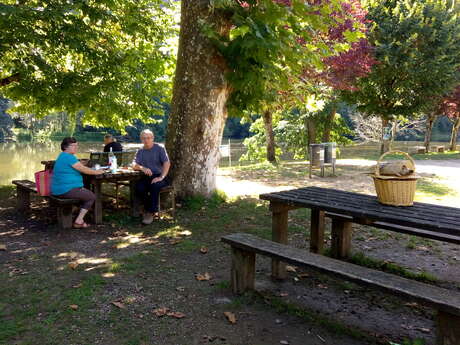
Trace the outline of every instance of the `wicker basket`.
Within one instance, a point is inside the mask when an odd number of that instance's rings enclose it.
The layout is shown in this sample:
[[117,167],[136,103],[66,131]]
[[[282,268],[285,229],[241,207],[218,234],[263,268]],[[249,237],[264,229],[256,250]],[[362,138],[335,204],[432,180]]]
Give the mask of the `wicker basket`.
[[[374,174],[371,175],[374,181],[378,201],[383,204],[395,206],[412,206],[415,194],[416,184],[418,178],[415,174],[415,162],[407,153],[400,151],[389,151],[382,155],[377,162]],[[412,165],[411,169],[414,169],[414,174],[407,176],[386,176],[380,175],[380,164],[382,160],[387,154],[401,154],[407,157]]]

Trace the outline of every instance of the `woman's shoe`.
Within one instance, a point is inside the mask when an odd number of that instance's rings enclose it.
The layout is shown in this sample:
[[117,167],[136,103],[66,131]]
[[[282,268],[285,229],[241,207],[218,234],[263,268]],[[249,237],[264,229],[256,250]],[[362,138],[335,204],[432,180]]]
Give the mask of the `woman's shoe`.
[[80,224],[75,222],[73,224],[73,228],[78,229],[82,228],[86,228],[90,227],[90,225],[84,222]]
[[154,218],[154,217],[153,213],[149,212],[145,212],[143,216],[142,224],[143,223],[145,225],[149,225],[153,222]]

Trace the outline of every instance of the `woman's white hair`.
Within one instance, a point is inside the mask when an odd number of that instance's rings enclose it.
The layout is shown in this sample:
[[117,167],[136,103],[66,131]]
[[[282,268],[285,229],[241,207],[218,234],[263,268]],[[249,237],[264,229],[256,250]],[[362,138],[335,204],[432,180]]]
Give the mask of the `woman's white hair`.
[[149,129],[145,129],[141,131],[140,136],[141,138],[144,135],[146,135],[154,137],[154,133]]

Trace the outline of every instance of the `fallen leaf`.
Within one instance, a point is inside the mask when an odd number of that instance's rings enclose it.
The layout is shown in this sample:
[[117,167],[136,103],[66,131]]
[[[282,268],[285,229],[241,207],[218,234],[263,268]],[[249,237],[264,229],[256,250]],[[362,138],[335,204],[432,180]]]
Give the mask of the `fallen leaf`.
[[169,308],[163,307],[159,308],[157,308],[153,310],[153,312],[156,316],[161,317],[165,315],[169,312]]
[[318,284],[317,287],[323,289],[327,289],[328,287],[327,286],[322,284]]
[[176,290],[181,292],[185,291],[185,287],[178,286],[180,287],[176,287]]
[[6,251],[6,249],[7,249],[5,244],[0,244],[0,250],[2,251]]
[[199,281],[209,281],[211,279],[211,275],[207,272],[203,273],[205,274],[198,274],[196,275],[196,279]]
[[300,278],[305,278],[310,276],[310,274],[305,272],[301,273],[299,273],[298,276]]
[[431,330],[427,328],[417,327],[418,328],[413,328],[420,331],[424,333],[431,333]]
[[281,292],[277,295],[280,297],[285,297],[289,295],[287,292]]
[[192,234],[193,233],[188,230],[185,230],[179,233],[180,236],[191,236]]
[[73,310],[77,310],[79,308],[78,305],[72,304],[73,305],[69,305],[69,308]]
[[126,309],[126,306],[122,303],[117,301],[114,301],[110,303],[117,307],[121,309]]
[[410,303],[405,303],[405,307],[406,306],[413,308],[418,307],[418,303],[414,302]]
[[286,271],[290,272],[294,272],[295,274],[296,270],[296,267],[288,265],[286,267]]
[[180,312],[169,312],[168,311],[167,316],[173,317],[179,319],[184,318],[186,315]]
[[69,262],[68,265],[68,267],[74,270],[75,269],[79,266],[79,263],[77,262]]
[[179,239],[172,239],[174,240],[170,240],[169,242],[171,245],[175,245],[181,242],[181,240]]
[[82,283],[78,283],[80,284],[73,285],[72,288],[78,288],[82,287]]
[[236,317],[234,313],[230,312],[224,312],[224,314],[227,319],[231,324],[235,324],[237,320],[236,321]]
[[285,340],[281,340],[280,343],[282,345],[289,345],[289,341]]
[[203,247],[200,248],[200,252],[203,254],[209,253],[208,252],[208,248],[203,246]]

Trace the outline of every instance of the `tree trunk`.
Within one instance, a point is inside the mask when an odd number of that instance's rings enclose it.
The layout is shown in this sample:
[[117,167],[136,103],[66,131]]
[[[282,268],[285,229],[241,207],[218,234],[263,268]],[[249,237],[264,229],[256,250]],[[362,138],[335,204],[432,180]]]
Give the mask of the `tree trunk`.
[[263,119],[264,123],[266,140],[267,146],[267,160],[272,163],[276,163],[275,146],[275,142],[273,128],[272,118],[272,114],[270,110],[266,110],[263,114]]
[[313,118],[308,117],[306,120],[306,127],[308,139],[308,146],[311,144],[316,143],[316,124]]
[[322,141],[325,142],[330,142],[330,136],[333,124],[334,119],[335,117],[336,109],[334,106],[329,113],[328,112],[327,117],[325,121],[323,136]]
[[380,150],[380,154],[382,154],[388,151],[389,151],[389,146],[390,142],[389,140],[385,138],[385,129],[388,125],[389,124],[389,120],[385,118],[382,117],[382,128],[381,139]]
[[180,198],[197,194],[208,196],[216,189],[216,174],[220,157],[219,148],[227,115],[226,103],[230,93],[230,89],[225,77],[227,67],[224,59],[219,53],[213,44],[204,36],[198,23],[203,21],[211,25],[222,35],[228,35],[231,24],[225,13],[219,10],[211,10],[210,0],[182,0],[181,9],[181,23],[178,54],[171,109],[171,114],[169,119],[166,145],[172,165],[170,176]]
[[450,142],[450,151],[456,151],[457,140],[460,127],[460,117],[457,117],[453,123]]
[[433,126],[436,119],[436,117],[435,113],[429,113],[426,120],[426,129],[425,134],[424,145],[427,153],[428,152],[430,151],[430,145],[431,141],[432,133]]

